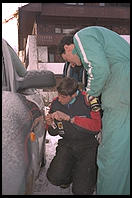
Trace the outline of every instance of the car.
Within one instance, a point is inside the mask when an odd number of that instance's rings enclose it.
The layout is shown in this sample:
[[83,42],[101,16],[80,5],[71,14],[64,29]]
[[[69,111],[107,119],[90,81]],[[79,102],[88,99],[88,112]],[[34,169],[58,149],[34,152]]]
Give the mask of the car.
[[6,40],[2,39],[2,195],[21,195],[32,194],[35,181],[38,178],[41,167],[45,166],[46,161],[45,154],[45,146],[46,128],[44,108],[44,103],[43,98],[39,91],[40,89],[47,88],[52,88],[56,85],[56,81],[54,73],[50,71],[40,70],[31,70],[27,71],[23,64],[20,60],[16,53]]

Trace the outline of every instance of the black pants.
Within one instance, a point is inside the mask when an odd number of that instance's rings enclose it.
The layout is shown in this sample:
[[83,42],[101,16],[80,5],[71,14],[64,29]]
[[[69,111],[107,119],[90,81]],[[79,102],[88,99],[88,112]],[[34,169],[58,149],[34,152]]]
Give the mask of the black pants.
[[56,154],[52,161],[47,171],[47,177],[50,182],[55,185],[59,186],[63,184],[67,184],[72,183],[72,190],[73,194],[78,195],[88,195],[93,193],[94,188],[96,184],[97,169],[96,162],[96,158],[97,148],[98,144],[96,139],[95,138],[95,143],[93,145],[89,145],[86,143],[76,143],[71,145],[70,142],[66,142],[62,139],[58,141],[58,145],[56,149]]

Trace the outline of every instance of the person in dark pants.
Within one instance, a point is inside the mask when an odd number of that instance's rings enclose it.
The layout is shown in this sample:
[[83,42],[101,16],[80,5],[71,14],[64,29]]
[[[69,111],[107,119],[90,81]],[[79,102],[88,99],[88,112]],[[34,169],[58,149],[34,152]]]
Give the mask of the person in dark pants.
[[[65,77],[69,77],[74,78],[77,82],[78,80],[78,86],[79,90],[84,91],[86,91],[86,87],[88,82],[88,77],[87,72],[83,66],[84,65],[79,66],[75,64],[72,63],[72,65],[70,62],[66,62],[64,65],[63,72],[63,78]],[[100,105],[101,103],[101,93],[98,98]],[[103,115],[103,110],[101,109],[100,111],[101,115],[101,119]]]
[[72,78],[64,77],[60,83],[57,88],[58,93],[58,97],[54,99],[51,105],[49,113],[46,117],[46,119],[48,126],[48,130],[49,134],[53,136],[59,135],[63,138],[58,140],[58,144],[55,155],[51,162],[46,174],[49,181],[54,185],[62,187],[68,187],[72,182],[72,191],[74,195],[89,195],[93,194],[96,183],[97,168],[96,161],[96,155],[99,142],[98,142],[97,138],[99,133],[101,129],[101,120],[100,111],[93,111],[87,99],[85,91],[82,92],[78,90],[78,84],[76,80]]
[[74,64],[70,64],[70,62],[66,62],[64,65],[63,72],[63,77],[69,77],[73,78],[78,81],[79,87],[83,90],[85,90],[85,88],[87,84],[87,73],[83,66],[78,66]]

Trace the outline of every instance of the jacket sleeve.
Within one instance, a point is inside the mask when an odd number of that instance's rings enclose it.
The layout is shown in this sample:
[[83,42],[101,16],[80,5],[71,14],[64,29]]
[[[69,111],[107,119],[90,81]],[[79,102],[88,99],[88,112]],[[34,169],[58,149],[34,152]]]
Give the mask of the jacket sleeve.
[[106,57],[105,52],[104,42],[102,38],[98,34],[93,31],[94,32],[88,32],[82,30],[75,34],[74,37],[75,50],[76,52],[79,56],[83,65],[87,72],[88,76],[88,78],[86,90],[89,95],[94,96],[99,96],[101,93],[107,79],[110,72],[109,70],[109,66],[108,61]]
[[102,126],[101,125],[101,116],[99,111],[97,112],[91,111],[90,114],[91,118],[76,116],[74,118],[74,123],[73,121],[74,126],[76,125],[77,127],[93,132],[94,135],[94,132],[98,132],[100,131]]

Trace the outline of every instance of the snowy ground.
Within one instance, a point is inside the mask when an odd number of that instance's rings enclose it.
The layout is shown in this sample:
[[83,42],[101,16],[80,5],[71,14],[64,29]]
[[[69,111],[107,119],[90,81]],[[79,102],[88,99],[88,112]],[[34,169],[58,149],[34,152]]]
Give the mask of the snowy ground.
[[47,179],[46,174],[47,169],[52,159],[55,154],[55,149],[57,145],[58,139],[61,137],[57,136],[50,136],[47,132],[46,139],[50,140],[49,141],[49,143],[46,143],[46,165],[45,167],[41,169],[39,177],[36,181],[33,195],[72,195],[71,186],[69,188],[65,189],[63,189],[57,186],[52,185]]

